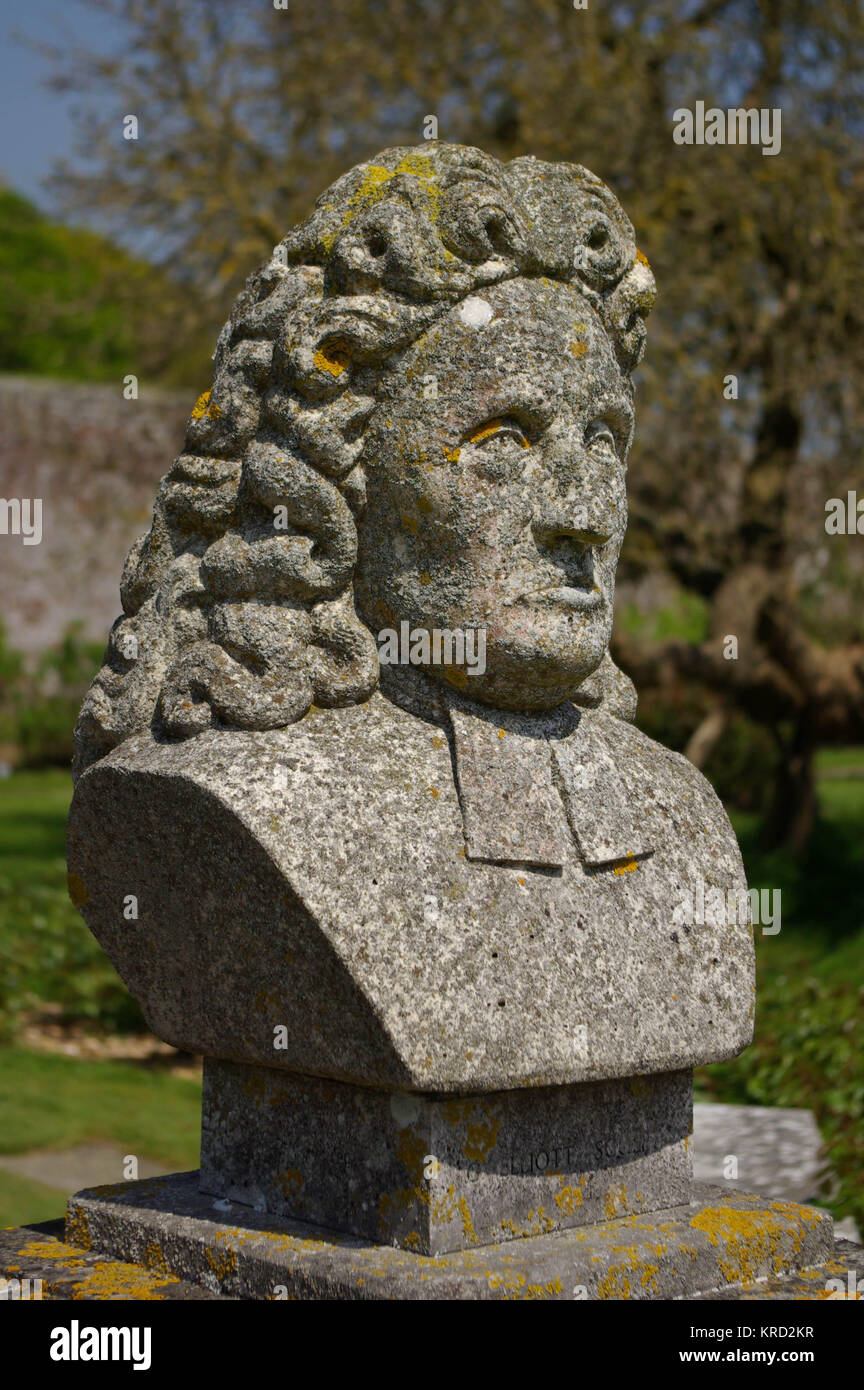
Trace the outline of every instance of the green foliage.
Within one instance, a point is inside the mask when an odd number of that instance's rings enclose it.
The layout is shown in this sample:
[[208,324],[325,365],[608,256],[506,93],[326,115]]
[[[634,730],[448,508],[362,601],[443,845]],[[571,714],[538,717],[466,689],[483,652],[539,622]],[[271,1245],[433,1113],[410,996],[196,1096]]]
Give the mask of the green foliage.
[[743,810],[758,812],[767,811],[780,756],[776,740],[768,728],[741,715],[732,718],[707,759],[703,770],[724,803]]
[[[769,805],[780,755],[776,738],[770,729],[738,713],[730,719],[708,757],[703,770],[724,803],[739,810],[764,813]],[[710,693],[695,685],[676,682],[641,690],[636,719],[637,726],[652,738],[675,751],[683,751],[689,739],[714,703]]]
[[0,954],[4,963],[0,981],[0,1036],[10,1037],[22,1016],[48,1000],[61,1006],[65,1018],[93,1021],[112,1029],[130,1031],[144,1026],[139,1010],[69,899],[66,887],[65,818],[71,794],[71,775],[52,770],[40,773],[21,772],[0,782]]
[[83,640],[81,622],[69,625],[58,646],[45,653],[34,666],[28,667],[21,655],[7,648],[3,627],[0,621],[0,740],[16,746],[18,763],[26,768],[53,765],[70,766],[73,753],[73,730],[81,702],[102,660],[104,645]]
[[[697,1087],[703,1098],[728,1102],[812,1108],[825,1141],[825,1155],[839,1178],[838,1192],[829,1198],[835,1216],[852,1215],[864,1229],[864,907],[864,860],[859,849],[864,835],[864,778],[819,781],[820,819],[806,852],[796,857],[783,850],[767,854],[759,850],[759,819],[755,816],[734,817],[751,887],[782,889],[782,929],[778,936],[763,936],[756,928],[757,974],[757,1010],[754,1042],[740,1057],[697,1072]],[[862,750],[844,750],[846,766],[861,765]]]
[[124,252],[102,236],[50,221],[25,199],[9,189],[0,189],[0,370],[78,380],[119,382],[129,372],[168,382],[193,385],[207,375],[209,352],[200,333],[190,341],[178,338],[177,303],[183,300],[176,286],[152,266]]
[[616,622],[622,631],[638,637],[643,641],[654,643],[675,639],[698,644],[709,636],[709,608],[704,599],[697,594],[680,588],[673,601],[657,608],[646,611],[636,603],[621,604],[616,609]]
[[[41,1147],[64,1148],[92,1140],[120,1144],[126,1152],[136,1153],[175,1169],[193,1169],[198,1164],[201,1092],[198,1082],[173,1076],[151,1066],[114,1062],[86,1061],[4,1047],[0,1055],[0,1152],[15,1153]],[[21,1107],[20,1097],[27,1096],[27,1107]]]

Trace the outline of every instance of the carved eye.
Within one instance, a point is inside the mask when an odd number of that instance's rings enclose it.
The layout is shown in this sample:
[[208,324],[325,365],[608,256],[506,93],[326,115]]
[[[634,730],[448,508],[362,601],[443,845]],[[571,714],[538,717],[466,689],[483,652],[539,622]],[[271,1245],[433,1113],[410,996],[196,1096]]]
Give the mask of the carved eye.
[[502,417],[493,419],[478,427],[467,438],[466,443],[483,446],[493,439],[500,441],[507,439],[512,440],[522,448],[526,449],[530,448],[530,442],[516,420],[509,417]]
[[591,422],[585,430],[585,442],[587,447],[592,449],[611,452],[617,459],[618,455],[617,443],[612,429],[606,420],[597,419]]

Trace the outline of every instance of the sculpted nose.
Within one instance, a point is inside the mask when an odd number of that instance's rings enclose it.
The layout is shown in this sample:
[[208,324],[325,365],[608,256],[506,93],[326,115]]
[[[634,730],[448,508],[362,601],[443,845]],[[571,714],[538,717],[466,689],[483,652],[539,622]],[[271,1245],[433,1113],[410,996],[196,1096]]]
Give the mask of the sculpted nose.
[[581,547],[601,547],[607,544],[614,534],[615,527],[610,517],[601,515],[601,508],[590,504],[581,493],[571,498],[542,506],[534,516],[533,530],[538,543],[548,545],[562,539],[574,541]]
[[580,548],[605,546],[621,527],[621,500],[610,483],[609,470],[590,456],[586,449],[567,449],[566,465],[551,469],[547,486],[537,496],[532,529],[539,544],[549,545],[563,539],[576,543]]

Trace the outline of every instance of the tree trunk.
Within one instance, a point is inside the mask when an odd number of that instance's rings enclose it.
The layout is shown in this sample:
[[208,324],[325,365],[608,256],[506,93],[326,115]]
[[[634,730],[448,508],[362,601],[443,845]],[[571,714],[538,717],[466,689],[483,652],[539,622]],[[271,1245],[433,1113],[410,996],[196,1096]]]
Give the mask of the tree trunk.
[[781,746],[781,757],[763,832],[763,847],[767,849],[786,848],[796,852],[802,850],[808,839],[814,824],[816,812],[816,791],[814,769],[814,746],[810,738],[807,718],[802,718],[799,722],[792,738]]

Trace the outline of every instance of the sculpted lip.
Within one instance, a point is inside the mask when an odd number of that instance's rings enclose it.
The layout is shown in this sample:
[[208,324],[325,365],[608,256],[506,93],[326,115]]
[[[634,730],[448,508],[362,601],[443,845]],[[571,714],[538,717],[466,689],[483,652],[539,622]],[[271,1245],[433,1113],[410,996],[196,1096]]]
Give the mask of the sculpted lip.
[[541,591],[538,597],[545,601],[557,603],[584,610],[596,609],[603,601],[601,592],[597,589],[585,589],[565,585],[551,588]]
[[524,597],[531,600],[564,605],[582,610],[589,610],[599,607],[603,602],[603,595],[597,587],[587,587],[553,583],[528,593]]

